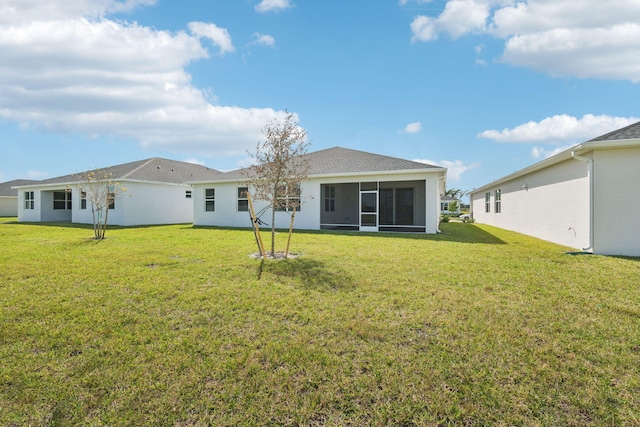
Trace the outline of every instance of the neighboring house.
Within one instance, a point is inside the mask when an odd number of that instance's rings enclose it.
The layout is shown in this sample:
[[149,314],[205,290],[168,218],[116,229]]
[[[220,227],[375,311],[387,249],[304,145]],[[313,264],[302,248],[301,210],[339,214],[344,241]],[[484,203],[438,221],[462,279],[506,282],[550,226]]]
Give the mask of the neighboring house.
[[[401,231],[427,233],[437,233],[440,214],[440,194],[444,192],[446,169],[417,162],[348,149],[336,147],[303,155],[311,163],[308,177],[301,185],[301,206],[295,217],[295,228],[318,230]],[[194,225],[251,227],[246,196],[246,177],[240,169],[205,180],[193,180],[194,200]],[[284,228],[289,226],[290,212],[277,212],[276,226]],[[265,206],[265,202],[255,201],[255,211],[261,211]],[[261,218],[266,222],[270,220],[270,215],[265,215]]]
[[473,216],[476,221],[515,231],[578,249],[604,255],[640,256],[640,221],[637,216],[640,211],[640,122],[590,140],[472,191],[471,198]]
[[[441,197],[441,213],[447,215],[459,215],[461,207],[461,200],[453,197],[445,195]],[[450,211],[450,205],[454,203],[455,201],[455,209]]]
[[19,179],[0,183],[0,217],[13,217],[18,215],[18,191],[11,187],[37,182],[33,180],[25,180]]
[[[192,187],[184,182],[213,178],[221,172],[199,165],[159,158],[152,158],[101,169],[101,172],[109,174],[111,179],[127,189],[113,204],[109,211],[108,224],[125,226],[154,224],[193,223],[193,210]],[[63,176],[21,185],[13,186],[18,192],[18,221],[23,222],[54,222],[93,223],[91,203],[82,197],[82,182],[81,173]]]

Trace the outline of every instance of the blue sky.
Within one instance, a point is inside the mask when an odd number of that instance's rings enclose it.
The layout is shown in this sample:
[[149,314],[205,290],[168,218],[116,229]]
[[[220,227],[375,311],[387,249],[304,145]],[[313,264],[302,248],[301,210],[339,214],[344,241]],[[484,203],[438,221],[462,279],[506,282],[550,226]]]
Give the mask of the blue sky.
[[640,120],[640,0],[614,2],[561,0],[351,0],[347,1],[273,0],[48,0],[2,0],[0,16],[0,181],[22,178],[40,179],[157,156],[198,163],[226,171],[246,165],[266,123],[291,111],[308,133],[312,151],[338,146],[431,163],[449,168],[447,187],[470,190],[526,166],[567,147]]

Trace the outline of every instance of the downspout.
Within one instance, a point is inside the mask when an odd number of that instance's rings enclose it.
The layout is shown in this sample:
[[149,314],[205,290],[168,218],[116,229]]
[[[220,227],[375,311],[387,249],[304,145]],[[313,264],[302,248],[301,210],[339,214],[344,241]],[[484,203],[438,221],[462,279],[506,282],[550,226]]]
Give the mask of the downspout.
[[[441,180],[445,181],[446,179],[446,172],[445,174],[437,178],[437,192],[438,196],[437,203],[437,221],[436,232],[438,233],[442,233],[442,232],[439,227],[440,222],[442,214],[441,213],[441,198],[442,196],[440,192],[440,180]],[[443,186],[443,190],[446,185],[446,181],[445,184]]]
[[593,168],[593,159],[591,158],[580,156],[575,153],[573,150],[571,153],[572,158],[581,161],[586,162],[588,167],[589,185],[589,245],[587,248],[583,248],[583,251],[588,252],[593,252],[594,240],[594,191]]

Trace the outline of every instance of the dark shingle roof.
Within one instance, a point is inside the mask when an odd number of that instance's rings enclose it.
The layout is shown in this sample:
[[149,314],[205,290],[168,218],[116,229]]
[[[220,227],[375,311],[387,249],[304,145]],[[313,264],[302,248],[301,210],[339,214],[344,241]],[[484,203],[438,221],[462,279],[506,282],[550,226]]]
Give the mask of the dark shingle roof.
[[18,193],[18,189],[13,189],[10,187],[15,186],[26,185],[38,182],[38,181],[33,180],[19,179],[0,183],[0,196],[9,197],[17,197]]
[[[179,184],[191,181],[213,179],[222,172],[200,165],[160,158],[151,158],[143,160],[102,168],[101,171],[105,173],[111,174],[111,179],[118,180],[129,180],[158,182]],[[63,183],[77,182],[82,180],[83,172],[62,176],[40,181],[37,183],[45,185]]]
[[[423,163],[356,150],[339,147],[334,147],[318,151],[305,154],[301,158],[308,160],[310,165],[309,176],[320,175],[387,172],[411,170],[440,169],[440,167]],[[217,177],[217,179],[224,180],[242,179],[246,177],[243,173],[247,169],[240,169],[225,173]]]
[[590,140],[587,142],[598,141],[610,141],[617,140],[636,139],[640,139],[640,122],[637,122],[622,128],[613,131]]

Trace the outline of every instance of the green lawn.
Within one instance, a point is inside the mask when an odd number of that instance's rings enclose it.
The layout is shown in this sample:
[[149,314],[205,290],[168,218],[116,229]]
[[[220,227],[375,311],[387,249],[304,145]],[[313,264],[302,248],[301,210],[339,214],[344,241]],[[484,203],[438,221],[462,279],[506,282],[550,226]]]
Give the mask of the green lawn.
[[[110,229],[105,241],[94,241],[91,227],[0,223],[0,425],[122,425],[126,426],[285,425],[420,425],[631,426],[640,424],[640,259],[567,254],[567,248],[487,226],[457,223],[442,224],[443,233],[436,236],[311,233],[294,233],[292,250],[302,254],[297,260],[263,261],[248,257],[257,248],[251,231],[193,227],[187,225]],[[278,247],[284,247],[286,233],[281,233]]]

